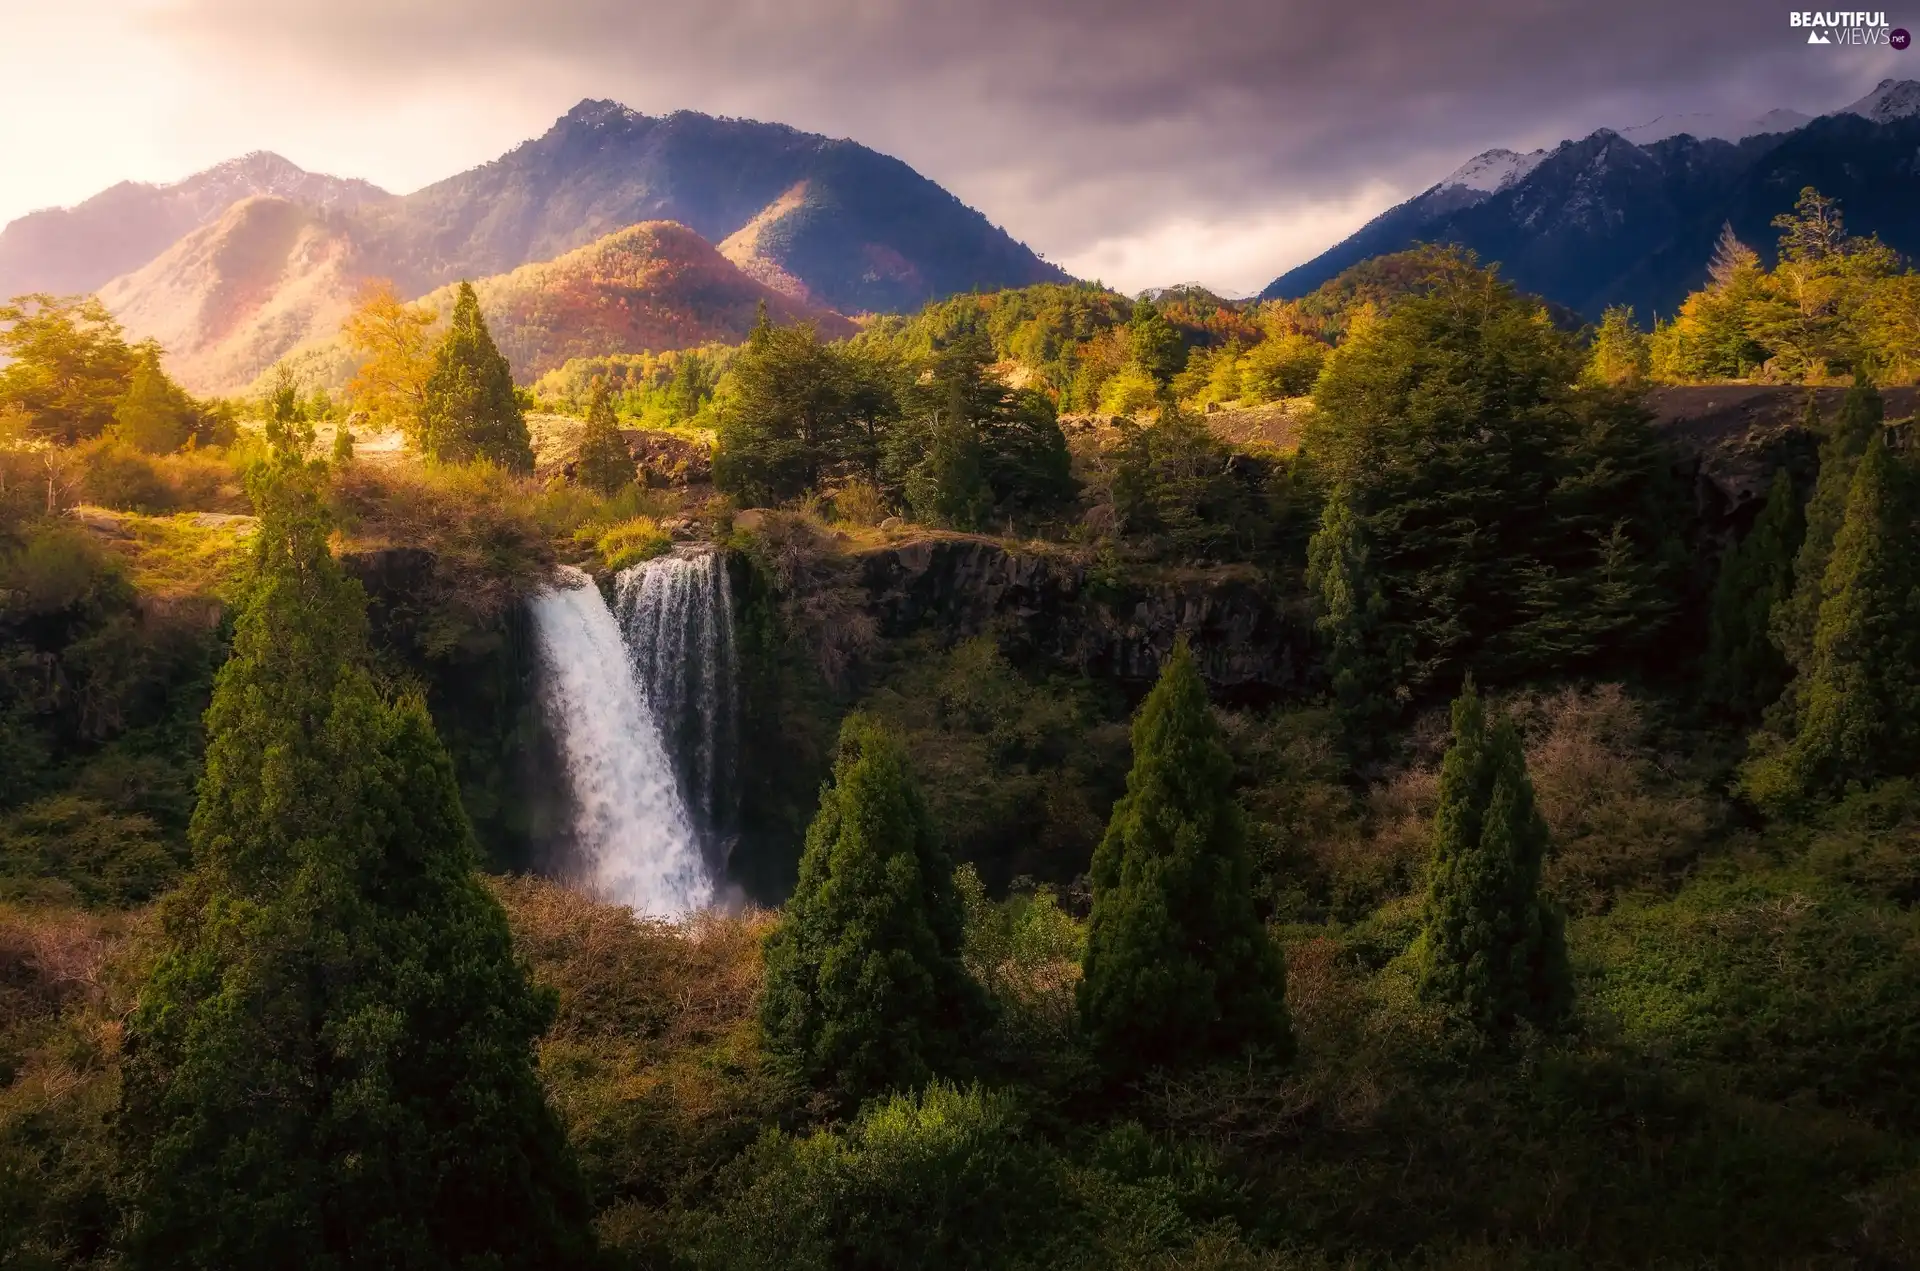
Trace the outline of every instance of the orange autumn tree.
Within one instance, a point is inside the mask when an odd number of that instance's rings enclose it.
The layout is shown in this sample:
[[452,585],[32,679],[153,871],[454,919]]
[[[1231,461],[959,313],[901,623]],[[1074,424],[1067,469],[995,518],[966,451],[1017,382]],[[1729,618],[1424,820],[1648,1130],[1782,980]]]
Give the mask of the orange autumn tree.
[[401,301],[391,280],[373,279],[363,285],[354,310],[342,326],[342,335],[349,347],[364,359],[348,389],[355,406],[375,418],[397,424],[411,436],[417,432],[425,400],[425,385],[433,365],[430,332],[435,317],[430,310]]

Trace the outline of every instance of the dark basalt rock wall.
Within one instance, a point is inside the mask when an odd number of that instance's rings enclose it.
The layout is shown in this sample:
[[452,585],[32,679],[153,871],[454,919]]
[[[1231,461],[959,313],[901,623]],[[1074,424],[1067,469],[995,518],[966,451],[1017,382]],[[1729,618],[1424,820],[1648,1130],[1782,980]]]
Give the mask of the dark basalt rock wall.
[[395,685],[422,690],[437,730],[454,763],[465,805],[487,864],[498,870],[523,870],[541,865],[561,831],[566,786],[550,732],[541,721],[537,703],[537,654],[526,606],[517,604],[484,618],[458,605],[459,579],[449,577],[435,553],[419,547],[395,547],[343,554],[342,569],[360,581],[367,593],[369,638],[380,674]]
[[[1765,500],[1776,470],[1787,468],[1804,494],[1817,476],[1820,437],[1801,426],[1808,389],[1797,385],[1733,385],[1657,387],[1645,399],[1694,481],[1701,524],[1710,537],[1722,540],[1747,529]],[[1911,418],[1920,404],[1920,388],[1894,388],[1882,390],[1888,422]],[[1837,415],[1846,391],[1842,386],[1813,389],[1823,418],[1830,421]]]
[[1092,675],[1134,685],[1151,684],[1178,635],[1186,635],[1212,688],[1223,698],[1253,702],[1299,697],[1311,691],[1312,619],[1301,598],[1286,596],[1257,570],[1242,566],[1151,571],[1116,581],[1096,574],[1087,563],[1061,554],[1016,552],[989,540],[950,535],[867,551],[859,559],[861,578],[883,636],[895,638],[930,629],[952,640],[994,631],[1008,647]]

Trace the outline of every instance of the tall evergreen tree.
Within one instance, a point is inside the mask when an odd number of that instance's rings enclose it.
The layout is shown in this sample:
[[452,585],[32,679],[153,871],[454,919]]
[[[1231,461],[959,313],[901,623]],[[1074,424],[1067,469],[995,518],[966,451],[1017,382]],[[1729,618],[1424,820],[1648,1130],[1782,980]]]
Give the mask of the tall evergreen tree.
[[1396,681],[1387,664],[1387,651],[1382,647],[1385,600],[1369,571],[1364,533],[1353,508],[1349,490],[1344,485],[1333,490],[1308,549],[1308,580],[1318,607],[1316,626],[1321,636],[1335,705],[1350,752],[1367,753],[1377,743],[1396,706],[1383,690]]
[[[1773,639],[1797,677],[1769,718],[1769,727],[1785,737],[1797,729],[1801,696],[1811,664],[1814,636],[1824,595],[1824,580],[1835,539],[1842,524],[1855,467],[1871,440],[1879,432],[1884,413],[1884,402],[1869,379],[1858,375],[1842,401],[1837,419],[1821,445],[1817,481],[1804,510],[1805,531],[1794,565],[1794,583],[1790,599],[1773,613]],[[1816,395],[1809,390],[1802,424],[1815,433],[1822,432]]]
[[484,460],[513,471],[532,471],[533,457],[528,430],[516,395],[508,362],[497,350],[480,310],[476,294],[470,283],[460,283],[449,329],[434,353],[432,369],[425,381],[417,442],[425,455],[442,462]]
[[1330,487],[1345,486],[1368,547],[1369,569],[1386,601],[1385,627],[1397,650],[1391,696],[1414,701],[1458,680],[1468,665],[1500,681],[1618,663],[1658,653],[1658,635],[1672,608],[1671,570],[1679,499],[1664,445],[1639,402],[1615,389],[1577,387],[1583,352],[1547,320],[1539,305],[1464,256],[1440,256],[1422,293],[1399,299],[1386,316],[1349,334],[1318,379],[1306,446]]
[[981,441],[971,421],[957,414],[940,412],[919,420],[911,430],[917,443],[918,459],[907,471],[904,482],[904,498],[915,520],[931,525],[967,531],[984,529],[992,510],[992,497],[984,476]]
[[1184,367],[1187,356],[1185,343],[1179,331],[1171,324],[1153,301],[1144,298],[1135,304],[1128,325],[1128,343],[1134,361],[1151,376],[1157,386],[1164,390],[1174,375]]
[[1779,698],[1792,671],[1770,634],[1773,613],[1788,602],[1792,593],[1794,565],[1805,531],[1802,505],[1786,469],[1777,472],[1765,505],[1747,536],[1725,552],[1711,610],[1708,654],[1703,692],[1707,701],[1737,717],[1752,719]]
[[475,850],[450,763],[419,700],[383,701],[367,669],[364,595],[329,556],[319,468],[285,453],[252,483],[259,512],[250,589],[207,716],[207,762],[191,830],[196,869],[162,914],[166,948],[128,1025],[121,1123],[134,1183],[133,1263],[165,1268],[298,1267],[544,1268],[582,1265],[591,1255],[587,1198],[533,1068],[533,1044],[551,1019],[551,998],[532,989],[512,950],[504,913],[475,875]]
[[1778,812],[1842,791],[1849,783],[1869,784],[1884,777],[1911,775],[1920,770],[1920,571],[1912,562],[1911,545],[1920,526],[1912,470],[1888,451],[1884,436],[1875,436],[1855,467],[1842,522],[1829,559],[1801,704],[1799,728],[1788,745],[1756,755],[1743,775],[1745,790],[1760,804]]
[[774,504],[823,487],[827,479],[852,469],[873,480],[878,476],[880,434],[894,413],[894,399],[882,370],[860,351],[820,342],[811,326],[773,326],[762,319],[732,363],[717,436],[713,478],[720,489],[750,504]]
[[769,1046],[807,1083],[851,1105],[880,1092],[917,1086],[964,1055],[982,1021],[986,1001],[962,964],[963,916],[949,861],[912,779],[904,749],[876,720],[855,713],[843,725],[831,784],[823,789],[818,813],[808,831],[797,887],[781,925],[768,941],[761,1017]]
[[575,476],[578,481],[605,496],[611,496],[633,482],[636,470],[634,460],[621,435],[609,390],[604,380],[596,379],[591,392],[586,419],[576,457]]
[[903,497],[917,519],[954,528],[979,529],[1005,518],[1046,516],[1071,500],[1075,488],[1069,452],[1052,403],[1038,391],[1011,389],[993,372],[993,345],[978,332],[959,336],[932,356],[903,396],[904,419],[889,430],[881,448],[883,476]]
[[115,407],[112,433],[119,440],[137,449],[154,454],[172,453],[183,445],[193,429],[194,415],[192,403],[185,393],[167,377],[161,365],[159,345],[149,341],[136,346],[134,363],[127,390]]
[[1452,707],[1453,739],[1442,768],[1422,933],[1414,949],[1421,998],[1448,1008],[1485,1035],[1498,1038],[1522,1020],[1549,1027],[1563,1016],[1572,998],[1562,916],[1538,891],[1549,831],[1536,807],[1519,734],[1509,719],[1489,727],[1481,700],[1470,682]]
[[1082,1022],[1096,1048],[1117,1072],[1260,1050],[1277,1059],[1290,1057],[1293,1044],[1285,1000],[1283,957],[1254,912],[1243,815],[1232,794],[1233,764],[1221,741],[1192,652],[1182,638],[1133,722],[1133,769],[1091,866],[1094,895],[1079,1001]]

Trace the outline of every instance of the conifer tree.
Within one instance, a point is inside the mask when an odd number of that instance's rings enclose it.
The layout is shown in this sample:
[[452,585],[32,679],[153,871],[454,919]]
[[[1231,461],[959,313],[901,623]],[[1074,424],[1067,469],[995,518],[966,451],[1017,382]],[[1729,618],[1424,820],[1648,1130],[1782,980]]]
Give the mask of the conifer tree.
[[1421,999],[1446,1007],[1489,1038],[1499,1038],[1521,1020],[1548,1027],[1563,1016],[1571,1000],[1571,985],[1561,915],[1538,892],[1549,832],[1537,809],[1518,732],[1509,719],[1489,727],[1482,703],[1470,681],[1452,708],[1453,741],[1443,762],[1422,933],[1413,950]]
[[914,432],[921,451],[919,460],[908,471],[904,480],[904,496],[914,519],[921,523],[966,531],[980,530],[985,524],[993,502],[983,472],[982,447],[973,422],[955,413],[941,411],[926,418]]
[[1128,341],[1134,362],[1150,375],[1156,386],[1163,391],[1186,362],[1186,347],[1180,333],[1166,318],[1152,300],[1144,298],[1135,304],[1128,326]]
[[1320,526],[1308,545],[1308,579],[1318,606],[1316,626],[1322,638],[1334,702],[1350,750],[1361,753],[1370,750],[1392,714],[1395,705],[1386,693],[1394,680],[1380,645],[1385,601],[1367,566],[1367,547],[1350,488],[1342,484],[1333,491],[1322,514]]
[[1841,792],[1847,785],[1920,772],[1920,572],[1913,564],[1910,548],[1919,527],[1912,471],[1889,452],[1883,436],[1875,436],[1855,467],[1842,523],[1833,541],[1801,704],[1800,725],[1788,746],[1755,756],[1743,775],[1743,787],[1756,802],[1777,812]]
[[1254,911],[1243,815],[1232,794],[1233,764],[1220,739],[1191,650],[1182,638],[1133,721],[1133,768],[1092,864],[1093,902],[1079,1001],[1082,1023],[1098,1052],[1119,1072],[1258,1051],[1281,1061],[1292,1055],[1283,959]]
[[636,470],[634,460],[621,436],[610,393],[604,380],[596,380],[591,393],[587,415],[576,458],[575,476],[581,483],[605,496],[611,496],[633,482]]
[[1632,390],[1643,388],[1651,372],[1651,355],[1648,337],[1634,325],[1634,312],[1631,306],[1611,306],[1605,310],[1595,335],[1587,371],[1588,377],[1599,384]]
[[986,1001],[962,964],[963,916],[952,868],[911,776],[903,746],[875,720],[855,713],[842,726],[832,782],[823,789],[818,813],[808,830],[798,885],[779,928],[768,941],[761,1018],[769,1046],[804,1081],[851,1106],[874,1094],[918,1085],[965,1054],[981,1023]]
[[434,353],[433,368],[425,381],[418,442],[423,452],[437,461],[462,463],[480,459],[514,471],[531,471],[534,462],[523,413],[514,392],[510,367],[493,342],[470,283],[460,283],[449,329]]
[[[1803,540],[1795,559],[1793,592],[1787,603],[1775,611],[1772,622],[1773,638],[1798,678],[1769,720],[1769,725],[1782,735],[1791,735],[1797,726],[1800,692],[1811,664],[1813,638],[1819,617],[1828,562],[1844,515],[1855,466],[1872,438],[1879,432],[1885,404],[1869,378],[1859,375],[1844,397],[1837,419],[1821,447],[1819,470],[1814,489],[1805,507]],[[1822,431],[1816,395],[1809,390],[1803,425],[1815,433]]]
[[419,700],[383,701],[367,669],[364,595],[329,556],[319,467],[285,452],[252,485],[259,512],[250,589],[209,710],[205,775],[191,826],[195,871],[162,912],[166,947],[128,1025],[121,1120],[135,1208],[129,1246],[134,1265],[171,1268],[405,1266],[427,1268],[541,1268],[580,1266],[592,1255],[587,1198],[533,1068],[532,1046],[551,1018],[551,998],[534,990],[514,956],[503,911],[475,876],[475,850],[450,763]]
[[1707,701],[1738,717],[1753,718],[1780,697],[1791,670],[1770,635],[1771,615],[1791,598],[1795,558],[1804,534],[1803,509],[1787,470],[1777,472],[1767,500],[1748,536],[1725,552],[1712,606],[1704,694]]
[[167,377],[160,363],[160,348],[150,341],[136,347],[134,364],[127,390],[114,409],[113,436],[128,445],[151,454],[172,453],[184,444],[193,427],[192,405],[184,392]]

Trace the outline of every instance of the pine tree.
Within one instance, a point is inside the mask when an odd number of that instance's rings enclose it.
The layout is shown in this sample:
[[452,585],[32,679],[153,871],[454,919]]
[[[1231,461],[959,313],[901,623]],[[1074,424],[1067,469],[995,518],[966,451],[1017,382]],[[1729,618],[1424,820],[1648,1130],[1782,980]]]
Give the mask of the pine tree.
[[1643,388],[1651,371],[1651,353],[1648,338],[1634,323],[1634,312],[1631,306],[1611,306],[1605,310],[1595,336],[1588,368],[1588,376],[1598,384],[1632,390]]
[[1778,812],[1890,776],[1908,776],[1920,770],[1920,572],[1912,563],[1910,546],[1919,527],[1912,472],[1889,452],[1883,436],[1875,436],[1855,467],[1842,522],[1829,559],[1801,705],[1801,723],[1789,746],[1754,757],[1743,774],[1743,787],[1758,804]]
[[1777,473],[1764,506],[1747,537],[1727,551],[1722,562],[1712,607],[1704,692],[1705,699],[1736,717],[1752,719],[1780,697],[1791,670],[1769,632],[1774,611],[1787,603],[1792,593],[1794,564],[1805,530],[1802,505],[1789,474],[1784,468]]
[[578,481],[605,496],[611,496],[633,482],[635,477],[635,463],[621,435],[606,381],[597,379],[594,383],[576,459],[575,474]]
[[1572,996],[1561,915],[1538,893],[1548,830],[1536,807],[1519,735],[1509,719],[1489,727],[1481,702],[1470,681],[1452,708],[1453,739],[1442,768],[1422,932],[1414,950],[1421,999],[1446,1007],[1490,1039],[1502,1036],[1521,1020],[1548,1027],[1563,1017]]
[[192,405],[185,393],[167,377],[160,363],[160,348],[150,341],[135,347],[136,358],[127,390],[114,409],[113,435],[123,443],[150,454],[167,454],[179,449],[186,441],[194,423]]
[[1159,388],[1164,390],[1174,375],[1185,365],[1187,352],[1182,336],[1152,300],[1144,299],[1136,303],[1128,324],[1129,346],[1134,362],[1148,373]]
[[[1824,597],[1824,581],[1835,538],[1842,522],[1855,468],[1871,439],[1879,433],[1884,413],[1884,402],[1869,379],[1858,375],[1845,396],[1837,420],[1821,447],[1819,471],[1813,493],[1806,504],[1804,537],[1795,558],[1793,592],[1787,603],[1775,610],[1772,622],[1773,639],[1797,677],[1770,716],[1768,726],[1784,737],[1796,731],[1802,693],[1811,664],[1814,635]],[[1804,425],[1816,433],[1821,431],[1817,398],[1810,390],[1806,403]]]
[[1292,1055],[1283,959],[1254,911],[1243,815],[1232,794],[1233,764],[1222,744],[1190,649],[1182,638],[1133,722],[1133,768],[1092,864],[1093,902],[1079,1001],[1082,1024],[1105,1061],[1119,1073],[1259,1050],[1280,1061]]
[[418,443],[422,451],[436,461],[462,463],[482,459],[513,471],[532,471],[533,459],[529,435],[513,386],[510,367],[493,342],[471,284],[460,283],[449,329],[434,353],[433,367],[424,384]]
[[1659,653],[1657,638],[1673,611],[1672,549],[1680,504],[1669,455],[1646,410],[1618,390],[1576,387],[1584,352],[1546,320],[1537,303],[1461,254],[1434,257],[1431,291],[1398,299],[1384,317],[1347,337],[1319,377],[1304,446],[1327,487],[1349,486],[1368,552],[1368,570],[1386,602],[1383,625],[1403,689],[1416,700],[1458,683],[1468,666],[1501,682],[1601,668]]
[[992,498],[983,473],[982,444],[971,420],[952,412],[939,412],[921,421],[919,427],[911,430],[919,443],[920,458],[905,474],[904,497],[915,520],[925,524],[966,531],[983,529],[992,508]]
[[1385,601],[1367,567],[1367,549],[1360,520],[1354,511],[1352,491],[1345,485],[1335,488],[1323,511],[1320,526],[1309,543],[1307,579],[1317,601],[1316,627],[1322,638],[1334,702],[1350,752],[1365,754],[1376,744],[1396,707],[1392,695],[1393,673],[1381,644]]
[[402,1266],[429,1268],[540,1268],[584,1265],[592,1246],[585,1193],[533,1069],[532,1045],[551,1020],[552,999],[534,990],[514,956],[503,911],[475,876],[476,855],[450,762],[418,698],[387,703],[367,671],[364,595],[329,556],[319,467],[284,453],[252,485],[259,512],[250,590],[209,710],[205,775],[191,827],[195,872],[162,912],[166,947],[128,1025],[121,1120],[135,1203],[130,1248],[134,1265],[173,1268]]
[[850,1106],[880,1092],[917,1086],[965,1054],[981,1023],[985,998],[962,964],[963,917],[952,868],[910,774],[904,748],[876,720],[855,713],[843,724],[832,781],[823,789],[818,813],[808,831],[797,887],[781,925],[768,941],[761,1017],[769,1047],[805,1082]]

